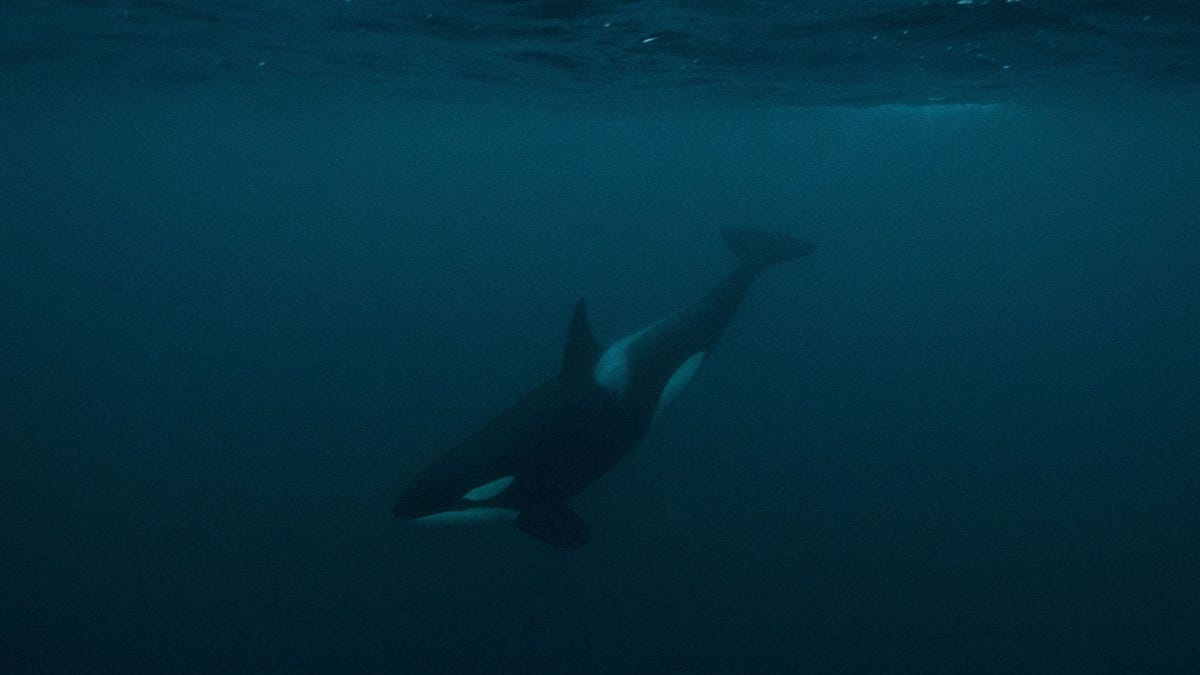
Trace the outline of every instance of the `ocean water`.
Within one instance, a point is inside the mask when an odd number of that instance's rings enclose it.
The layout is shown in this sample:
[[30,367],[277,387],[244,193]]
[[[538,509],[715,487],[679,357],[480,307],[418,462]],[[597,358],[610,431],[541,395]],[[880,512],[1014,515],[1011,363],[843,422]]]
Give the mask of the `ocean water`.
[[[651,1],[251,2],[9,0],[0,14],[0,673],[431,672],[1193,672],[1200,655],[1200,50],[1200,10],[1191,2]],[[573,301],[586,296],[599,341],[615,340],[701,294],[734,264],[717,233],[725,226],[777,229],[818,243],[815,256],[765,272],[695,380],[630,457],[570,503],[593,531],[583,550],[551,549],[506,526],[424,530],[394,520],[390,509],[405,481],[437,452],[557,368]]]

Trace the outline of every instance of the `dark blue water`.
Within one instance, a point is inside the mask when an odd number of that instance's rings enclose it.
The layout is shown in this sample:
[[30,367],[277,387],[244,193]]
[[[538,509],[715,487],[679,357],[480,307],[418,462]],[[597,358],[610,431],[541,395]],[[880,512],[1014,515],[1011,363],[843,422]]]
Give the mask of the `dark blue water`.
[[[1200,349],[1200,112],[1200,19],[1190,3],[707,3],[550,1],[414,3],[13,2],[0,16],[0,672],[1189,672],[1200,659]],[[389,512],[402,483],[447,444],[557,368],[572,302],[586,295],[597,338],[608,343],[697,296],[733,265],[716,232],[728,225],[782,230],[820,244],[811,259],[765,273],[695,381],[634,453],[571,503],[593,531],[584,550],[552,550],[507,527],[431,530],[398,524]]]

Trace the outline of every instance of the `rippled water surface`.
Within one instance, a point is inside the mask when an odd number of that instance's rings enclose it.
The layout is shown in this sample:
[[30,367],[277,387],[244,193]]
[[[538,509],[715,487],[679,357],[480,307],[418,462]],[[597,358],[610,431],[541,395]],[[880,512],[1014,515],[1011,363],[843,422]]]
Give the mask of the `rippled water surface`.
[[1191,0],[1132,1],[942,0],[777,1],[547,0],[244,2],[129,1],[43,2],[12,0],[0,12],[4,20],[0,65],[36,77],[61,76],[157,82],[233,82],[274,85],[290,89],[374,89],[421,97],[529,95],[551,92],[625,101],[652,95],[716,102],[834,103],[855,105],[905,102],[981,102],[1137,95],[1140,90],[1194,89],[1200,81],[1200,11]]

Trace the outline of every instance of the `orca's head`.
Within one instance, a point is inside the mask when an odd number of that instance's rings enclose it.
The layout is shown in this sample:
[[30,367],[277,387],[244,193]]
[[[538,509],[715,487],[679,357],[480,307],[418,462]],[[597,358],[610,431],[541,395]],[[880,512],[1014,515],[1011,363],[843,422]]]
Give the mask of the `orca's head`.
[[442,499],[439,499],[425,491],[415,488],[419,487],[415,484],[405,490],[393,508],[393,514],[397,519],[410,520],[455,507]]
[[393,508],[393,513],[397,518],[423,524],[492,521],[513,521],[518,511],[501,504],[497,498],[505,493],[514,480],[514,476],[501,476],[465,490],[439,486],[420,481],[414,483],[405,490]]

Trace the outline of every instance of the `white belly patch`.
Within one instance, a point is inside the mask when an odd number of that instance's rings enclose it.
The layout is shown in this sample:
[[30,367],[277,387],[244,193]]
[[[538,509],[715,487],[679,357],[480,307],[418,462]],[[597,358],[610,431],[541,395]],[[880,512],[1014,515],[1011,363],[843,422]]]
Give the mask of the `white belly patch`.
[[490,507],[477,507],[461,510],[454,510],[436,513],[413,519],[413,523],[424,525],[447,525],[498,522],[513,522],[519,513],[513,509]]
[[662,412],[691,381],[705,358],[706,353],[702,351],[694,354],[681,364],[667,381],[659,397],[653,416],[653,421],[657,419]]

